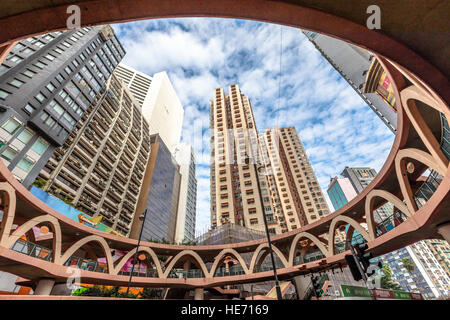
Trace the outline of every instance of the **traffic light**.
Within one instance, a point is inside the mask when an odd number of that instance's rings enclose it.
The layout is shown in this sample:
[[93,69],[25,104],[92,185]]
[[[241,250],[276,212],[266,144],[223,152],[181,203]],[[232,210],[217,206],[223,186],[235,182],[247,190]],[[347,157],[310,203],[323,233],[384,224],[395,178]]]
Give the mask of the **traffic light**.
[[358,281],[362,279],[362,276],[357,265],[358,262],[356,261],[354,256],[352,255],[345,255],[345,259],[350,270],[355,281]]
[[355,247],[359,260],[361,263],[364,273],[367,273],[367,270],[371,264],[370,261],[373,257],[372,253],[365,251],[369,248],[368,247],[367,243],[362,243],[364,244],[359,244]]
[[323,292],[323,291],[320,285],[319,281],[319,277],[317,276],[312,276],[311,279],[312,284],[315,296],[318,298],[322,296]]

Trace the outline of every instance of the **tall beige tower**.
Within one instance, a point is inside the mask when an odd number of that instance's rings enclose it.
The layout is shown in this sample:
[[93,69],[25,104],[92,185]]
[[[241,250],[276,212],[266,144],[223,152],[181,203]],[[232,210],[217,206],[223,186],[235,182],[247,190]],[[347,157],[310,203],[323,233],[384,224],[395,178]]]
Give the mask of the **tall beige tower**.
[[[269,231],[276,234],[288,232],[314,222],[330,213],[328,206],[302,144],[294,127],[267,129],[258,136],[250,100],[240,92],[238,85],[230,85],[227,95],[222,87],[215,90],[215,99],[210,101],[210,122],[211,136],[210,140],[211,164],[210,168],[211,190],[211,224],[212,228],[228,223],[238,224],[251,229],[264,230],[263,212],[267,219]],[[262,170],[257,172],[254,163],[263,163]]]
[[257,230],[264,230],[264,225],[258,186],[259,180],[252,160],[255,153],[253,149],[257,146],[257,133],[250,101],[246,96],[242,95],[239,86],[235,84],[228,87],[228,95],[223,88],[216,89],[214,93],[214,100],[210,100],[210,120],[211,138],[210,142],[211,162],[211,226],[215,227],[228,223],[233,223]]
[[296,130],[295,127],[284,128],[276,127],[274,130],[266,129],[259,139],[262,147],[268,155],[269,161],[266,161],[266,167],[269,174],[268,178],[273,201],[276,206],[276,216],[280,224],[282,232],[290,231],[314,222],[330,213],[329,209],[321,189]]

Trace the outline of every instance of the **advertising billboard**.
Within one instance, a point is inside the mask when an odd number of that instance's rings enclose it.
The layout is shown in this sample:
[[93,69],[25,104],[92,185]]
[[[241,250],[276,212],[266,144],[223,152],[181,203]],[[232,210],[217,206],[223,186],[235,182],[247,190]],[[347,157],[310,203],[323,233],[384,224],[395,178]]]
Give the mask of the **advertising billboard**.
[[52,195],[32,185],[30,192],[39,199],[50,207],[67,217],[80,223],[93,228],[97,230],[102,231],[107,233],[111,233],[115,235],[122,236],[122,235],[111,228],[105,225],[100,222],[102,218],[101,216],[94,217],[90,217],[84,213],[74,208],[68,204]]

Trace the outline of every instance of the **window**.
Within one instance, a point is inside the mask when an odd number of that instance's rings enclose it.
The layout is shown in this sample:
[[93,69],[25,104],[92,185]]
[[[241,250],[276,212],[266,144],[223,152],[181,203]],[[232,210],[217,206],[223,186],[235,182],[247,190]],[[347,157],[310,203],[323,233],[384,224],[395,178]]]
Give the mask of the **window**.
[[13,135],[21,128],[21,124],[19,122],[12,118],[9,118],[2,126],[2,128],[12,135]]
[[7,147],[3,152],[1,155],[1,157],[2,157],[8,161],[11,161],[17,156],[18,152],[13,149],[9,147]]
[[52,117],[48,117],[46,121],[45,120],[45,124],[49,126],[50,127],[52,127],[56,122]]
[[5,91],[0,89],[0,99],[4,99],[11,93],[9,93]]
[[46,65],[43,63],[39,61],[35,62],[37,63],[34,63],[35,66],[41,69],[45,68]]
[[30,78],[32,78],[36,73],[28,69],[22,73],[24,74],[24,75]]
[[49,104],[50,107],[61,116],[64,112],[64,108],[58,103],[54,100],[52,100]]
[[41,93],[40,93],[35,97],[39,102],[43,102],[44,101],[46,97]]
[[45,55],[44,57],[51,61],[53,61],[55,58],[53,55],[49,54]]
[[27,113],[31,114],[35,111],[34,107],[29,104],[28,104],[23,108]]
[[24,157],[18,162],[17,167],[18,167],[28,173],[32,169],[34,165],[34,161],[31,160],[26,157]]
[[48,83],[50,84],[47,84],[46,88],[50,91],[53,92],[56,88],[52,83]]
[[30,148],[34,151],[40,155],[42,155],[47,149],[49,145],[48,143],[41,138],[37,138],[39,139],[33,144],[34,145]]
[[15,62],[19,62],[23,60],[21,57],[15,55],[9,58],[7,58],[8,61]]
[[15,80],[12,80],[9,84],[17,88],[19,88],[25,83],[17,79],[13,79]]
[[31,139],[33,135],[34,134],[30,131],[31,130],[25,129],[17,136],[17,139],[24,143],[24,144],[28,143]]

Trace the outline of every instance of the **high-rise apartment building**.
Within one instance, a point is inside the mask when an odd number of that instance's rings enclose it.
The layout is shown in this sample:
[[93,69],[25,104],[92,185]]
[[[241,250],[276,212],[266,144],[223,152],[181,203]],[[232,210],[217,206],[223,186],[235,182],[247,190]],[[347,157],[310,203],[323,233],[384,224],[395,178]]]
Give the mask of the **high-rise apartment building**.
[[176,225],[175,240],[176,243],[191,242],[195,240],[196,210],[197,190],[196,167],[194,152],[191,146],[185,143],[180,143],[175,150],[175,159],[180,167],[181,179],[177,219]]
[[303,32],[321,54],[341,75],[386,125],[392,132],[396,133],[397,120],[397,116],[395,108],[395,100],[392,100],[393,95],[389,93],[390,80],[384,75],[381,85],[382,89],[378,90],[372,90],[372,88],[365,88],[366,76],[375,59],[373,54],[363,49],[340,40],[318,33],[304,30]]
[[71,204],[84,213],[93,217],[102,216],[102,223],[124,235],[129,235],[135,214],[137,202],[150,152],[150,140],[149,127],[142,114],[141,109],[126,86],[113,74],[106,83],[106,87],[96,98],[83,115],[62,146],[57,148],[38,176],[46,182],[43,189],[52,194]]
[[214,99],[210,101],[210,120],[211,138],[210,142],[211,162],[210,166],[211,192],[211,224],[213,228],[228,223],[233,223],[253,229],[264,230],[263,214],[258,187],[259,179],[253,162],[256,155],[257,139],[257,132],[250,101],[246,96],[242,95],[239,86],[235,84],[228,87],[228,95],[223,88],[216,89],[214,93]]
[[142,107],[142,112],[149,124],[151,134],[158,134],[173,155],[177,145],[180,143],[183,119],[184,115],[184,110],[166,72],[160,72],[155,74],[151,77],[128,66],[121,64],[117,68],[116,75],[124,81],[133,95]]
[[[238,224],[254,230],[264,230],[263,212],[268,220],[269,231],[277,234],[290,231],[313,222],[330,213],[326,202],[295,128],[277,128],[273,130],[268,129],[262,134],[258,136],[252,109],[249,98],[241,94],[238,85],[231,85],[227,95],[222,87],[215,90],[215,99],[210,101],[210,126],[212,134],[210,142],[211,162],[211,223],[213,228],[228,223]],[[259,172],[254,168],[257,162],[259,167]]]
[[[142,235],[141,240],[146,241],[160,241],[165,240],[171,242],[175,242],[175,236],[180,188],[181,177],[180,168],[170,151],[158,134],[150,136],[150,144],[151,152],[147,163],[137,206],[135,217],[130,235],[131,238],[138,239],[142,227]],[[141,222],[137,217],[145,212],[147,210],[145,221]]]
[[[423,295],[425,299],[429,299],[441,297],[450,298],[450,277],[441,266],[430,248],[428,244],[429,240],[425,240],[384,255],[380,257],[383,264],[387,264],[391,268],[393,279],[401,286],[403,290],[415,292],[419,292]],[[414,268],[409,269],[406,262]]]
[[0,156],[9,169],[24,186],[29,187],[57,147],[61,146],[73,130],[104,85],[116,66],[125,54],[112,29],[108,26],[97,26],[37,36],[21,41],[13,48],[0,68],[0,151]]
[[295,127],[283,128],[278,127],[274,129],[266,129],[260,142],[263,146],[263,150],[267,150],[269,162],[266,162],[266,168],[267,172],[272,179],[269,179],[270,186],[278,219],[283,218],[283,222],[282,226],[284,231],[290,231],[314,222],[330,213],[329,209],[319,184],[305,150],[301,142]]

